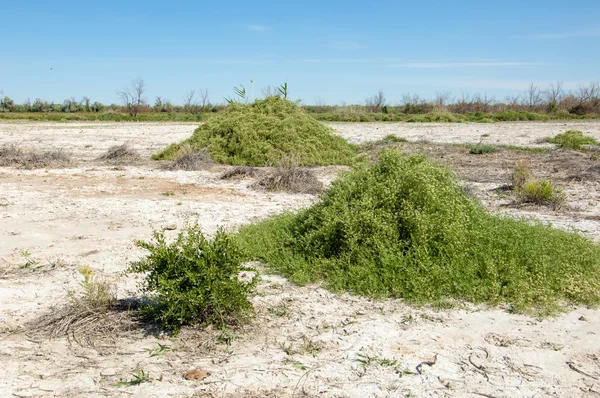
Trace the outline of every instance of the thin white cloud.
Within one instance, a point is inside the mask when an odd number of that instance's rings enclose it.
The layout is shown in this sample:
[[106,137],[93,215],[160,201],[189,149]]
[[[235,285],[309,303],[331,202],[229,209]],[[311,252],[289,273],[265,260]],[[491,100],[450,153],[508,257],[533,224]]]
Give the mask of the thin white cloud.
[[263,25],[252,24],[248,24],[244,26],[249,30],[256,32],[265,32],[270,30],[269,28]]
[[600,26],[595,28],[591,28],[566,32],[555,32],[537,33],[525,35],[516,36],[513,38],[530,39],[556,39],[579,38],[587,38],[600,37]]
[[363,44],[354,41],[342,40],[334,40],[330,42],[330,47],[336,50],[347,51],[354,51],[363,49],[367,48],[367,46]]
[[531,62],[503,61],[484,60],[480,61],[456,62],[407,62],[404,60],[396,58],[303,58],[298,62],[309,63],[327,63],[350,64],[375,64],[392,68],[424,69],[479,68],[498,68],[502,67],[509,68],[529,68],[548,64]]
[[[328,63],[351,64],[371,64],[384,62],[380,59],[375,58],[363,59],[347,59],[325,58],[304,58],[298,60],[298,62],[307,63]],[[385,62],[393,62],[393,60],[388,60]]]
[[432,69],[447,68],[456,68],[479,67],[531,67],[540,65],[539,63],[523,62],[510,62],[481,61],[477,62],[409,62],[390,64],[388,66],[394,68]]
[[[483,79],[461,76],[442,77],[420,76],[412,76],[398,77],[390,76],[385,78],[385,81],[390,84],[407,85],[422,88],[426,87],[434,89],[441,89],[453,91],[464,90],[471,90],[475,92],[489,90],[504,90],[517,92],[526,90],[530,83],[534,83],[537,87],[547,87],[549,82],[545,80],[529,79]],[[575,89],[581,85],[586,85],[590,82],[583,80],[574,80],[572,81],[563,81],[563,88],[567,90]],[[372,77],[375,82],[379,81],[377,77]]]

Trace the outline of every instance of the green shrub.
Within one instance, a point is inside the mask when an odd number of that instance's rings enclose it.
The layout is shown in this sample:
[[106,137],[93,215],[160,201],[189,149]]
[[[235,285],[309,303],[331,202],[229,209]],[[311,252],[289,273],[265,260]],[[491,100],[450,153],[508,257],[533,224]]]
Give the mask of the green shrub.
[[[224,111],[211,118],[197,129],[192,137],[184,142],[189,144],[196,150],[207,148],[212,158],[217,162],[239,165],[258,166],[276,165],[285,157],[293,153],[301,165],[353,164],[356,148],[342,138],[333,134],[333,130],[313,118],[293,102],[277,97],[269,97],[247,105],[233,103]],[[173,144],[153,157],[156,159],[171,159],[182,144]]]
[[497,147],[493,146],[494,145],[486,144],[479,143],[477,144],[466,144],[465,146],[469,149],[471,154],[485,154],[497,152]]
[[548,120],[550,117],[547,115],[532,112],[522,111],[514,111],[510,110],[508,111],[502,112],[490,115],[490,118],[495,121],[539,121]]
[[177,332],[184,324],[213,324],[219,327],[242,322],[253,309],[246,296],[253,291],[255,281],[246,284],[237,278],[241,270],[241,252],[231,237],[220,229],[212,240],[206,239],[197,224],[188,227],[185,232],[180,232],[173,243],[167,244],[164,232],[154,231],[154,240],[150,242],[138,241],[136,245],[149,251],[149,256],[131,264],[129,271],[137,273],[148,273],[143,285],[143,291],[150,295],[150,301],[141,312],[149,319],[157,321],[165,328]]
[[451,112],[433,112],[431,113],[415,115],[406,120],[408,122],[437,122],[458,123],[463,122],[468,120],[464,115],[449,113]]
[[537,180],[531,180],[524,183],[516,188],[517,197],[521,203],[531,203],[550,206],[554,208],[560,208],[565,202],[565,194],[550,181],[544,180],[539,181]]
[[583,149],[583,145],[593,145],[598,144],[597,140],[593,137],[584,135],[581,131],[575,130],[570,130],[564,133],[559,134],[554,137],[550,137],[546,139],[547,142],[552,143],[557,145],[561,148],[565,148],[577,150]]
[[297,213],[284,214],[241,229],[239,237],[248,257],[263,260],[273,269],[287,275],[295,282],[304,283],[324,280],[330,289],[366,295],[403,298],[410,302],[450,304],[456,300],[497,304],[511,304],[514,310],[547,314],[557,310],[565,303],[595,305],[600,304],[600,247],[582,236],[555,229],[538,222],[491,215],[478,203],[465,195],[451,172],[429,161],[424,156],[406,157],[393,149],[381,152],[378,163],[368,165],[364,164],[335,182],[319,203]]

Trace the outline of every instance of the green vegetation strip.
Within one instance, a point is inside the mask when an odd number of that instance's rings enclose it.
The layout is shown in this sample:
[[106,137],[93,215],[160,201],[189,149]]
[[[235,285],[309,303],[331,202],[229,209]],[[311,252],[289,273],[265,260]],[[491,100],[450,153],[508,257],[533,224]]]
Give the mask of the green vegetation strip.
[[600,247],[580,235],[555,229],[532,220],[517,220],[507,217],[489,215],[481,205],[464,194],[452,173],[421,156],[407,157],[394,150],[385,150],[379,156],[379,161],[371,165],[363,165],[334,183],[319,203],[303,211],[281,215],[241,229],[238,238],[247,258],[263,260],[272,268],[298,283],[325,281],[328,287],[336,291],[346,291],[369,296],[403,298],[413,303],[453,304],[459,299],[476,303],[509,304],[514,310],[546,315],[555,312],[568,304],[597,305],[600,301]]
[[403,113],[399,111],[384,113],[356,112],[346,112],[342,111],[321,113],[311,113],[314,117],[321,121],[342,122],[433,122],[460,123],[466,122],[483,123],[488,123],[514,121],[535,121],[564,120],[597,119],[600,115],[595,114],[577,115],[562,111],[554,113],[548,114],[526,111],[517,111],[509,110],[504,112],[492,113],[484,113],[480,112],[463,114],[445,111],[439,111],[417,114]]
[[[338,110],[322,113],[311,112],[310,107],[302,107],[307,113],[319,121],[340,122],[435,122],[458,123],[470,122],[477,123],[488,123],[512,121],[534,121],[567,120],[598,119],[600,115],[596,114],[577,115],[566,112],[560,112],[549,114],[525,111],[508,111],[496,113],[469,113],[465,114],[445,111],[430,112],[418,114],[403,113],[401,110],[388,113],[373,113],[365,111],[349,112]],[[212,112],[192,113],[180,111],[174,112],[162,112],[154,111],[142,112],[134,116],[122,111],[116,111],[112,110],[96,112],[79,111],[75,112],[0,112],[0,120],[21,120],[65,122],[74,121],[116,121],[161,122],[186,122],[205,121],[213,116],[224,112],[224,110],[216,109]]]

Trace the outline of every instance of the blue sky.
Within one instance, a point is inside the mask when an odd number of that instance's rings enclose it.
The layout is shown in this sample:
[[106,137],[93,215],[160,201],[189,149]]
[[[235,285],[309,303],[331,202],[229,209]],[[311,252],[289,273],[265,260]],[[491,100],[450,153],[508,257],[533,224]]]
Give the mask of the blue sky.
[[29,97],[61,102],[66,98],[86,96],[105,103],[118,102],[116,91],[127,86],[132,79],[142,77],[147,85],[147,97],[150,103],[159,95],[177,104],[188,90],[207,88],[212,102],[222,102],[224,96],[232,96],[232,86],[243,84],[258,97],[263,87],[288,82],[292,98],[302,98],[305,103],[314,103],[317,97],[326,103],[361,103],[381,87],[391,103],[399,102],[406,91],[432,97],[436,91],[451,91],[456,97],[463,92],[485,92],[500,99],[523,91],[531,81],[541,85],[554,81],[564,81],[566,89],[600,79],[600,0],[570,2],[549,0],[430,2],[420,1],[219,1],[57,1],[6,1],[0,9],[0,25],[4,34],[0,51],[0,90],[19,102]]

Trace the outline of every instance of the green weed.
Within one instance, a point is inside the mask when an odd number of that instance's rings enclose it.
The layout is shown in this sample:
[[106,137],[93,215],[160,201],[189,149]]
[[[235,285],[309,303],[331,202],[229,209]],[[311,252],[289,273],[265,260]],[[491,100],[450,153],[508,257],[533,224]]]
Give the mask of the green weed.
[[166,345],[163,345],[157,342],[158,346],[159,347],[148,349],[146,349],[150,356],[151,357],[161,356],[165,354],[170,351],[171,351],[171,347]]
[[292,366],[294,368],[301,370],[308,370],[309,368],[308,366],[301,362],[295,359],[291,358],[286,358],[283,360],[283,364]]
[[598,305],[600,301],[600,247],[580,235],[558,230],[532,220],[517,220],[504,216],[491,215],[479,203],[465,196],[453,173],[421,156],[408,157],[393,149],[381,152],[378,163],[361,165],[335,182],[319,203],[297,213],[287,213],[241,228],[238,238],[248,259],[261,259],[272,269],[286,275],[294,282],[301,283],[324,281],[330,289],[377,297],[398,297],[413,303],[455,302],[465,300],[477,303],[510,304],[515,311],[526,311],[541,315],[553,313],[568,304]]
[[79,268],[79,272],[84,278],[80,284],[81,292],[77,298],[71,294],[73,298],[73,304],[81,307],[90,308],[98,310],[107,311],[116,304],[116,295],[113,286],[106,280],[97,278],[95,272],[88,266],[84,265]]
[[558,145],[558,147],[563,148],[578,150],[584,149],[583,145],[595,145],[599,142],[593,137],[584,135],[581,131],[574,130],[570,130],[564,133],[556,135],[555,137],[547,138],[547,142],[552,143]]
[[288,314],[288,310],[284,307],[269,307],[267,310],[269,313],[274,315],[278,317],[283,317],[287,315]]
[[152,380],[150,377],[149,373],[145,373],[143,369],[138,369],[137,368],[136,373],[132,374],[133,378],[134,379],[123,381],[121,381],[114,384],[115,387],[125,387],[136,386],[146,382],[148,382]]
[[479,144],[466,144],[465,146],[469,149],[471,154],[485,154],[497,152],[497,147],[494,146],[494,145],[478,143]]
[[556,209],[560,208],[565,202],[565,194],[550,181],[546,180],[531,180],[519,186],[516,191],[519,202],[524,203],[531,203],[550,206]]

